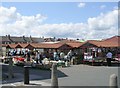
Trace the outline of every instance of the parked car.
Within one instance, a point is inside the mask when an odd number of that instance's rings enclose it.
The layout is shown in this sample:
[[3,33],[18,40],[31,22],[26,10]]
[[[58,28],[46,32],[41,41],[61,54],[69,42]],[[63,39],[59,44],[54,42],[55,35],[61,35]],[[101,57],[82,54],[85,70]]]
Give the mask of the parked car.
[[16,65],[24,65],[25,63],[25,58],[24,58],[20,56],[16,56],[14,57],[13,58],[13,63]]

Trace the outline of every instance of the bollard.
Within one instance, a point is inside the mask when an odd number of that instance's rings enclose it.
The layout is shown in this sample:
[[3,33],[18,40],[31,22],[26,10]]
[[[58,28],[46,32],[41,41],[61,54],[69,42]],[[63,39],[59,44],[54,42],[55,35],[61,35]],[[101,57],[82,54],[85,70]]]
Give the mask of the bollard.
[[24,66],[24,84],[29,84],[29,70],[30,66]]
[[12,57],[8,57],[9,61],[9,65],[8,70],[9,70],[8,73],[9,73],[8,78],[11,79],[13,78],[13,66]]
[[110,88],[118,88],[117,83],[117,78],[116,74],[112,74],[110,77],[109,84]]
[[52,66],[51,81],[51,84],[52,88],[58,88],[58,83],[57,70],[57,66],[54,62]]

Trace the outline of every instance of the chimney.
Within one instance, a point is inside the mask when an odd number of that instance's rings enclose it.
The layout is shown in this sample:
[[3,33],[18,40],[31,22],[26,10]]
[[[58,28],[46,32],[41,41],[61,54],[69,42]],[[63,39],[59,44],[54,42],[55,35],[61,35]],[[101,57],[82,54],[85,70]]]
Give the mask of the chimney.
[[32,37],[30,34],[30,38],[31,42],[33,42]]
[[10,41],[12,44],[13,41],[10,37],[10,35],[7,35],[7,37]]
[[24,38],[25,38],[24,34],[23,37]]
[[26,43],[28,41],[26,40],[24,35],[23,34],[23,39]]
[[9,40],[10,39],[10,35],[8,35]]
[[44,36],[41,37],[44,39]]

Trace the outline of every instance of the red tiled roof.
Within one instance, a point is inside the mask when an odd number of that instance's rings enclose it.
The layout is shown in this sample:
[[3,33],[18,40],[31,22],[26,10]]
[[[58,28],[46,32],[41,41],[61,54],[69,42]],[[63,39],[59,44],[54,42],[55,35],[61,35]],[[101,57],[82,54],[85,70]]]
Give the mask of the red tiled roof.
[[5,46],[8,48],[24,48],[29,44],[23,44],[19,43],[17,44],[9,44]]
[[65,43],[67,44],[73,48],[77,48],[83,44],[83,43],[78,42],[80,43],[77,42],[74,42],[72,43]]
[[6,47],[8,45],[4,44],[0,44],[1,47]]
[[26,43],[19,43],[19,45],[23,48],[27,48],[25,47],[29,45]]
[[[56,43],[54,44],[40,43],[31,43],[29,44],[8,44],[7,47],[9,48],[27,48],[28,45],[30,45],[35,48],[58,48],[62,46],[64,44],[60,44]],[[20,47],[18,47],[18,46],[19,46]]]
[[97,46],[106,47],[120,47],[120,46],[116,40],[116,42],[112,42],[104,41],[98,44],[100,45]]
[[94,45],[98,47],[120,47],[119,41],[120,43],[120,37],[115,36],[115,37],[110,38],[105,40],[100,41],[94,40],[89,40],[82,44],[81,46],[85,44],[85,43],[89,43]]
[[54,44],[42,43],[31,43],[32,46],[36,48],[58,48],[62,46],[63,44],[56,43]]
[[108,46],[109,47],[120,47],[120,36],[116,36],[103,40],[102,44],[106,47]]
[[84,44],[89,43],[98,47],[120,47],[120,43],[119,45],[120,40],[120,36],[114,36],[114,37],[106,39],[101,41],[95,40],[89,40],[85,42],[81,43],[77,41],[73,40],[65,40],[61,41],[58,43],[34,43],[26,44],[28,43],[24,44],[19,44],[21,43],[17,44],[8,44],[7,47],[13,48],[20,47],[25,48],[29,45],[30,45],[35,48],[55,48],[53,49],[58,48],[59,48],[63,45],[66,44],[73,48],[76,48],[84,46]]
[[93,40],[88,40],[87,42],[99,47],[100,45],[101,47],[101,41]]
[[78,41],[74,40],[70,40],[66,39],[67,40],[63,40],[58,43],[66,44],[73,48],[78,48],[82,43]]
[[17,48],[15,47],[19,44],[9,44],[5,46],[8,48]]
[[113,37],[105,39],[102,41],[113,42],[120,42],[120,36],[113,36]]

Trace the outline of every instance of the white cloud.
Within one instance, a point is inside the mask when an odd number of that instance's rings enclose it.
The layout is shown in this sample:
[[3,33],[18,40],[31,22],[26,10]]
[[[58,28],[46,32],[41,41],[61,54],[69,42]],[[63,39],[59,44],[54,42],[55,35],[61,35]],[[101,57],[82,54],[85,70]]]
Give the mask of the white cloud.
[[80,3],[79,2],[78,7],[82,8],[80,7],[85,7],[86,4],[84,3]]
[[102,9],[106,8],[106,5],[101,5],[100,8]]
[[6,8],[4,7],[0,7],[0,18],[1,18],[0,22],[0,26],[1,30],[0,31],[0,35],[4,35],[8,34],[15,35],[21,35],[25,34],[23,35],[28,35],[33,34],[29,31],[34,30],[34,28],[39,26],[47,17],[43,16],[40,14],[36,14],[36,16],[22,16],[19,12],[18,14],[15,7]]
[[117,26],[118,24],[118,12],[119,11],[115,10],[111,12],[109,12],[106,14],[102,14],[97,17],[91,18],[88,19],[88,25],[90,29],[95,30],[99,30],[97,29],[102,30],[109,29],[114,26]]
[[95,39],[108,38],[109,36],[113,36],[119,34],[117,33],[118,31],[118,11],[116,10],[111,11],[105,14],[101,13],[99,16],[91,18],[88,18],[88,21],[85,23],[69,23],[51,24],[43,24],[43,22],[47,17],[44,16],[40,14],[38,14],[34,16],[24,16],[19,13],[17,13],[17,9],[14,7],[9,8],[1,7],[0,10],[0,19],[1,17],[0,24],[0,35],[8,35],[6,34],[21,36],[23,35],[28,36],[32,35],[33,36],[38,36],[55,37],[53,36],[57,37],[72,38],[91,39]]
[[15,16],[17,16],[16,12],[16,8],[14,7],[10,7],[9,9],[2,7],[0,7],[0,16],[2,19],[1,18],[0,23],[10,22],[16,19],[17,17]]
[[118,10],[118,6],[114,6],[116,7],[113,7],[114,10]]

